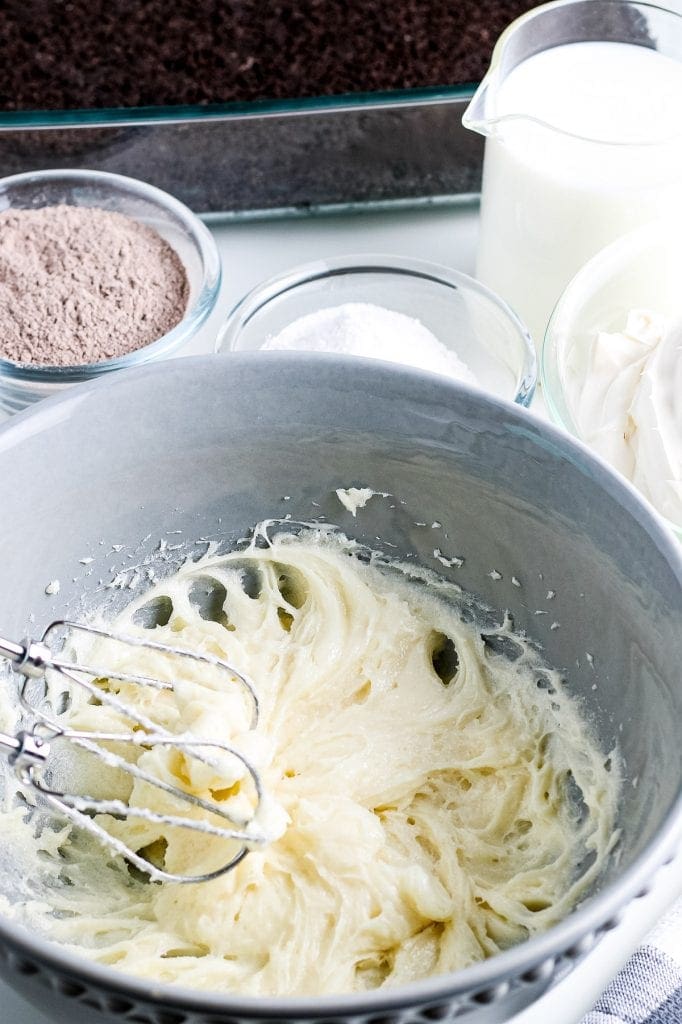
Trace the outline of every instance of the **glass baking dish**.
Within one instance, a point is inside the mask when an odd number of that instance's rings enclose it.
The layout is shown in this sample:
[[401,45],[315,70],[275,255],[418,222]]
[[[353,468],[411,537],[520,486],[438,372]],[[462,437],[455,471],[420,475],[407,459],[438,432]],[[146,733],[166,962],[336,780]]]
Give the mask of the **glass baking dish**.
[[0,113],[0,176],[47,168],[87,168],[138,177],[171,193],[200,214],[236,218],[314,213],[325,210],[470,201],[479,192],[483,144],[479,136],[464,129],[460,120],[476,86],[455,86],[296,100],[260,101],[240,104]]

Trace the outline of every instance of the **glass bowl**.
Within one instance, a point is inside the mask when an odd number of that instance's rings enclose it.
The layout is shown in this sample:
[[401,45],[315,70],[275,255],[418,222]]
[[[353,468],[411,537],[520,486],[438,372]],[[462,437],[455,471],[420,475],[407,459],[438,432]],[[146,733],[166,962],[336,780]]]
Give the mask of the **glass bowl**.
[[189,297],[184,317],[173,329],[153,342],[122,356],[94,363],[65,366],[23,364],[0,358],[0,410],[15,412],[74,383],[89,380],[118,369],[161,359],[175,352],[194,336],[215,305],[221,279],[220,258],[214,239],[206,227],[189,208],[162,190],[135,179],[98,171],[60,169],[25,173],[0,179],[0,210],[11,208],[36,208],[63,203],[74,206],[95,207],[124,214],[155,229],[176,251],[185,267],[189,284]]
[[218,335],[216,346],[218,352],[259,350],[266,340],[303,315],[347,303],[371,303],[406,315],[417,320],[469,367],[482,389],[499,397],[527,407],[532,400],[537,378],[535,351],[527,330],[507,305],[492,292],[467,275],[430,262],[387,255],[352,255],[313,262],[267,280],[248,293],[230,313]]
[[[679,288],[682,277],[682,223],[673,221],[653,221],[622,236],[607,246],[590,259],[570,282],[557,304],[547,327],[541,358],[541,382],[548,413],[556,424],[589,445],[575,407],[575,398],[581,392],[588,373],[590,348],[597,332],[623,332],[629,310],[641,308],[657,312],[670,319],[682,316],[682,293]],[[682,524],[661,516],[678,536],[682,540]]]

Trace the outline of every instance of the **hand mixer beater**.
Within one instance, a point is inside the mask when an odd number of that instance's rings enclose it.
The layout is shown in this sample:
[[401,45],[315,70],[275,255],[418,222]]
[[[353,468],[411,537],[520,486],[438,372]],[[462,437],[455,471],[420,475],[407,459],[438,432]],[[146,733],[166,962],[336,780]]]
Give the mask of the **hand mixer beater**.
[[[159,691],[171,691],[181,682],[183,666],[206,666],[225,674],[226,683],[240,685],[252,706],[250,730],[258,725],[259,701],[252,681],[228,662],[210,654],[184,650],[141,637],[119,635],[88,625],[61,620],[49,624],[40,641],[13,642],[0,637],[0,653],[24,679],[20,693],[21,705],[33,718],[31,727],[14,735],[0,734],[0,752],[7,754],[21,782],[39,796],[39,802],[57,811],[154,880],[180,883],[208,881],[233,869],[247,854],[252,844],[264,843],[265,837],[252,827],[263,799],[263,785],[258,771],[242,753],[227,744],[186,733],[171,733],[121,697],[115,684],[149,687]],[[96,816],[108,815],[117,820],[139,819],[144,822],[229,841],[230,857],[213,870],[195,874],[174,873],[154,864],[105,828]],[[195,794],[150,772],[111,748],[122,744],[145,752],[159,747],[172,749],[217,772],[226,755],[240,764],[242,775],[251,779],[254,797],[249,815],[237,814],[223,803]],[[126,772],[132,779],[161,791],[173,812],[163,814],[121,799],[103,799],[67,792],[55,787],[51,777],[55,762],[54,747],[56,742],[74,745],[75,750],[97,756],[108,767]],[[65,631],[71,640],[79,635],[148,650],[172,658],[175,675],[171,680],[117,671],[55,656],[50,638]],[[128,732],[92,732],[69,729],[44,707],[49,680],[48,673],[56,673],[56,679],[85,692],[93,703],[106,703],[132,724]],[[33,690],[38,679],[42,688],[38,701]],[[233,853],[235,842],[242,844]]]

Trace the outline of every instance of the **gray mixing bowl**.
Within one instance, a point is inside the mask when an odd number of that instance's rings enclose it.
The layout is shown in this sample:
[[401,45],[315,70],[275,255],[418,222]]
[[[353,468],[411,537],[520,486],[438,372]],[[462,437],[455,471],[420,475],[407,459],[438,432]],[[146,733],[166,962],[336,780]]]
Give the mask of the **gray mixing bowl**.
[[[261,517],[290,514],[295,521],[323,514],[374,547],[390,541],[402,554],[454,577],[491,608],[512,611],[516,625],[543,644],[548,660],[561,669],[595,720],[605,752],[618,743],[626,766],[620,811],[623,840],[596,892],[552,931],[466,970],[394,990],[319,999],[250,999],[151,985],[71,955],[0,918],[0,973],[38,1007],[69,1024],[122,1021],[150,1024],[220,1024],[274,1020],[400,1024],[464,1018],[489,1024],[506,1020],[567,972],[616,921],[627,903],[643,892],[679,842],[682,816],[681,549],[630,488],[575,442],[522,411],[444,380],[373,362],[286,352],[185,359],[129,371],[75,389],[17,417],[0,432],[1,526],[4,544],[0,596],[0,624],[8,636],[24,636],[32,612],[36,632],[54,617],[79,612],[83,592],[93,602],[99,579],[131,566],[130,553],[151,554],[169,530],[192,541],[212,535],[234,540]],[[338,504],[335,487],[366,484],[401,500],[372,499],[355,520]],[[434,560],[434,548],[466,557],[463,567],[449,570]],[[0,891],[29,881],[1,871]],[[60,592],[47,597],[45,584],[59,578]],[[103,593],[120,602],[127,593],[114,588]],[[430,526],[441,522],[449,540]]]

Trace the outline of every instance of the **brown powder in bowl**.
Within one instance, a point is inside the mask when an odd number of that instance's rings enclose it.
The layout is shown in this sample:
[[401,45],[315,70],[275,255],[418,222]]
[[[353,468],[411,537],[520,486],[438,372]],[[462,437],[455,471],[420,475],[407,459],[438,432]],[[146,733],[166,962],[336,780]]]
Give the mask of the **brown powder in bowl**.
[[11,209],[0,212],[0,357],[14,362],[37,365],[68,366],[91,363],[125,355],[160,338],[182,320],[190,293],[186,271],[177,253],[154,229],[125,215],[97,208],[60,205],[33,209]]

